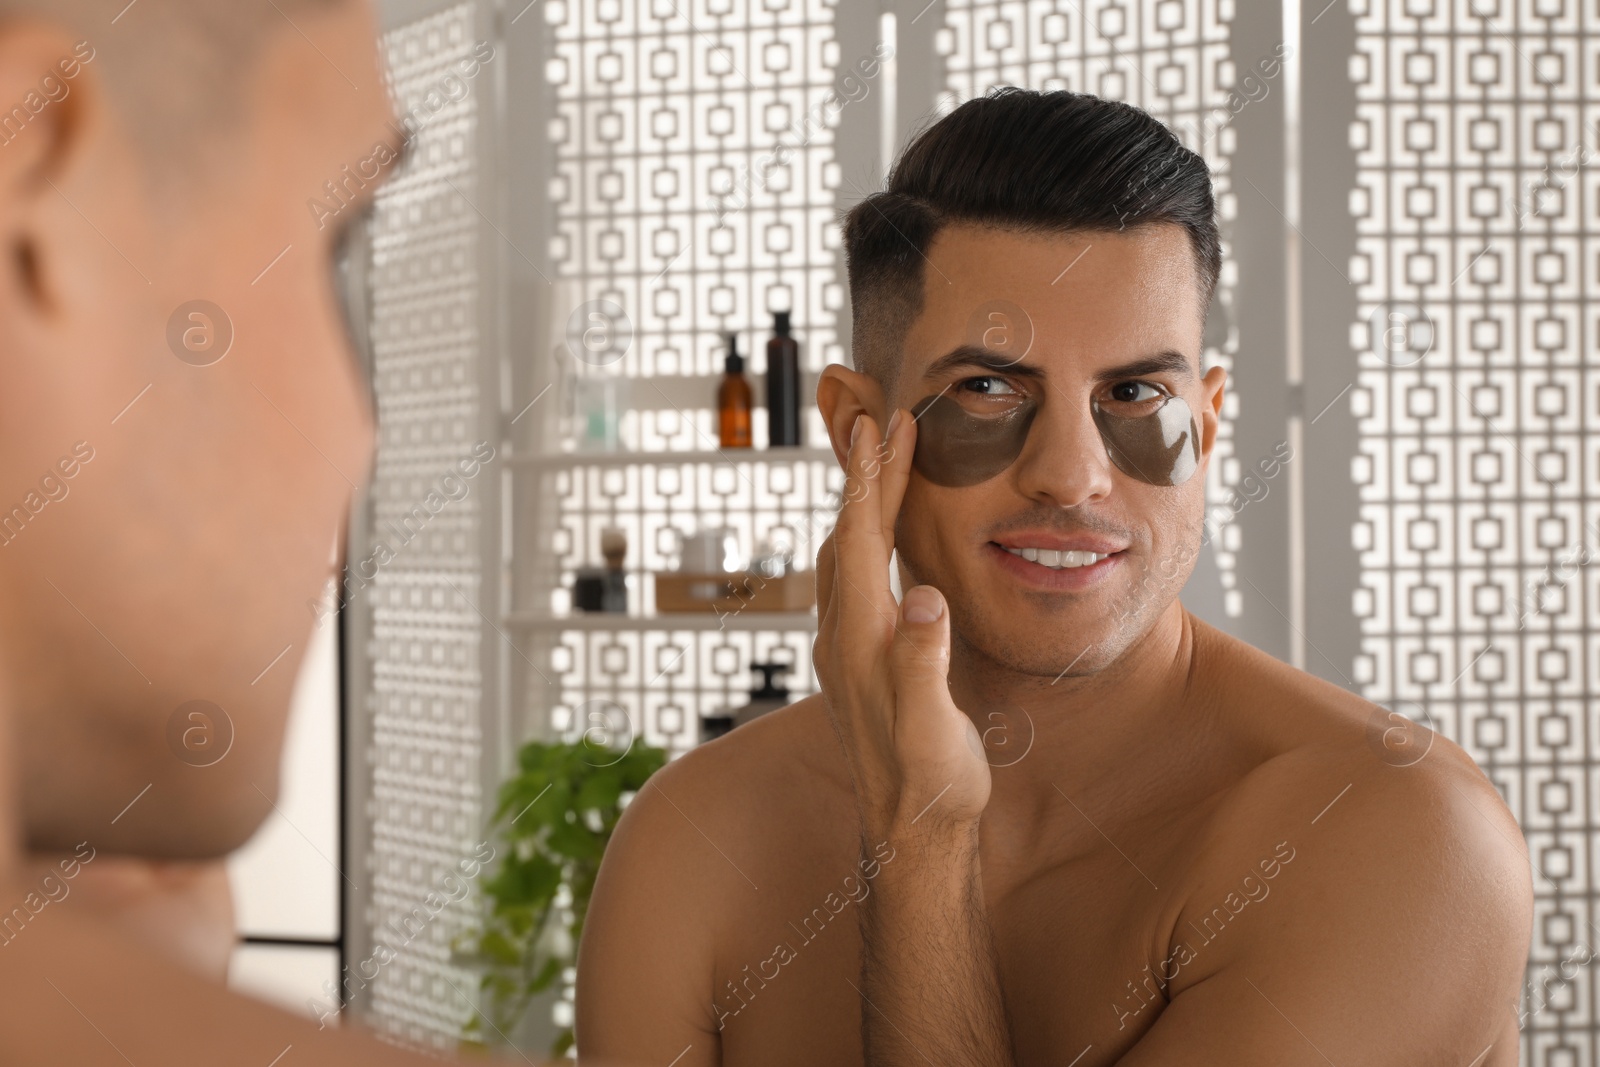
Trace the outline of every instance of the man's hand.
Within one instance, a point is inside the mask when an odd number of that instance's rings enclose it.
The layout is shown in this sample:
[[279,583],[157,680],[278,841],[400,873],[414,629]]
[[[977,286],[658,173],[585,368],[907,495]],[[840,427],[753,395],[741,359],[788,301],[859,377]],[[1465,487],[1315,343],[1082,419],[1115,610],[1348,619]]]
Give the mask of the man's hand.
[[814,648],[815,666],[830,718],[846,752],[865,834],[875,840],[916,832],[972,834],[990,795],[990,774],[977,729],[952,701],[947,684],[950,643],[948,614],[943,596],[932,586],[914,586],[897,606],[888,579],[895,523],[909,478],[916,436],[915,419],[896,409],[884,437],[870,415],[857,416],[848,456],[845,501],[835,528],[818,553],[819,631]]
[[897,409],[884,439],[870,415],[856,419],[847,460],[846,499],[834,531],[818,555],[819,635],[813,652],[821,691],[849,763],[866,847],[887,840],[895,850],[861,912],[863,955],[860,982],[866,1062],[885,1067],[920,1064],[929,1058],[981,1067],[1010,1067],[1013,1061],[979,870],[978,824],[991,792],[990,772],[976,728],[954,703],[948,690],[949,616],[943,596],[929,585],[910,588],[897,606],[888,581],[894,526],[909,477],[916,433],[915,419]]

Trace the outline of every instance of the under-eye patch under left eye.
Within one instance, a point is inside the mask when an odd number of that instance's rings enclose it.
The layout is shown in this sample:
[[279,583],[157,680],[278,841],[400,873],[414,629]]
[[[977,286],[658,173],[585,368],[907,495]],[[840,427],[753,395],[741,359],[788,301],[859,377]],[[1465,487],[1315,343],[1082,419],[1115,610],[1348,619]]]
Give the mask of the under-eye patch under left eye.
[[1020,455],[1038,407],[1029,400],[1004,414],[990,417],[980,417],[970,413],[954,398],[942,393],[922,399],[910,409],[919,429],[913,459],[913,468],[931,483],[947,487],[964,487],[979,484],[1001,473]]
[[1153,413],[1126,419],[1104,410],[1097,400],[1091,402],[1093,417],[1111,460],[1123,473],[1152,485],[1175,486],[1188,480],[1198,468],[1200,457],[1200,440],[1198,427],[1186,402],[1181,397],[1173,396],[1166,399]]

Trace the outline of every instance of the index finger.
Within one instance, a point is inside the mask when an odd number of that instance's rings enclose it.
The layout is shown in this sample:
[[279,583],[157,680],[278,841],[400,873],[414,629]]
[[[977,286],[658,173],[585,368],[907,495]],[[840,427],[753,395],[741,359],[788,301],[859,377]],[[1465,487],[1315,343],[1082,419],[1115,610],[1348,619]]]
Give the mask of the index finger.
[[886,438],[879,450],[881,463],[879,474],[880,526],[884,536],[885,560],[889,559],[895,546],[896,523],[910,476],[917,432],[916,419],[908,412],[898,408],[892,413]]
[[[888,581],[888,553],[892,543],[892,517],[889,521],[890,535],[885,534],[884,468],[879,431],[875,419],[864,413],[857,417],[847,457],[845,500],[833,532],[837,581],[837,609],[841,636],[865,641],[873,629],[882,635],[884,619],[891,623],[898,608]],[[876,624],[867,624],[862,607],[878,617]]]
[[836,554],[833,531],[830,531],[819,549],[816,560],[817,614],[819,635],[828,633],[829,618],[838,599],[835,569]]

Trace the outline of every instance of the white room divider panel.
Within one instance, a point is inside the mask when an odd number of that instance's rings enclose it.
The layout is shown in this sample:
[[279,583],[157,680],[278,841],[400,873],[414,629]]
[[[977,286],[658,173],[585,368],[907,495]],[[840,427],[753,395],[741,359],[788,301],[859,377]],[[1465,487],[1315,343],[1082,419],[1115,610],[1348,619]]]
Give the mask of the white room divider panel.
[[377,465],[364,510],[355,517],[341,603],[350,617],[349,659],[353,757],[349,766],[354,901],[344,993],[369,1022],[404,1042],[453,1048],[476,997],[477,976],[451,962],[451,941],[474,921],[476,901],[451,889],[484,840],[485,735],[496,736],[496,696],[500,480],[498,359],[498,250],[488,212],[498,211],[499,178],[493,164],[497,64],[492,20],[475,2],[389,4],[383,41],[409,156],[380,191],[367,233],[365,328],[378,414]]
[[1592,157],[1596,127],[1600,16],[1594,5],[1558,0],[1356,0],[1333,18],[1353,18],[1355,113],[1347,133],[1358,171],[1348,202],[1357,237],[1348,272],[1358,300],[1349,328],[1350,407],[1360,438],[1352,469],[1361,500],[1352,532],[1362,574],[1353,602],[1361,637],[1350,678],[1366,695],[1442,731],[1469,750],[1510,803],[1528,838],[1537,895],[1533,950],[1524,1004],[1524,1062],[1539,1066],[1596,1064],[1595,920],[1596,681],[1600,666],[1600,588],[1586,563],[1595,549],[1600,503],[1600,401],[1596,348],[1600,340],[1600,235]]

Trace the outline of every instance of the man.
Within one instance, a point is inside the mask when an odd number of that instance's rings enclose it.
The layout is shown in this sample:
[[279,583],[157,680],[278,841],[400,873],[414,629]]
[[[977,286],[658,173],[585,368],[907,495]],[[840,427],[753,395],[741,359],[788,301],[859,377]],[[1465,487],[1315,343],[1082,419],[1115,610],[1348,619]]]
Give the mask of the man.
[[848,480],[837,527],[819,554],[818,694],[670,763],[637,797],[618,827],[592,900],[579,966],[579,1049],[687,1067],[804,1064],[1344,1065],[1515,1064],[1517,998],[1531,927],[1530,871],[1518,829],[1490,783],[1457,747],[1200,623],[1175,598],[1201,543],[1204,480],[1222,408],[1224,371],[1200,366],[1204,318],[1220,265],[1209,176],[1203,162],[1143,111],[1081,94],[1008,91],[963,104],[912,143],[882,192],[852,209],[846,227],[857,369],[826,367],[817,398]]
[[[10,918],[0,943],[0,1062],[17,1065],[420,1064],[436,1061],[230,995],[216,980],[233,932],[216,861],[247,840],[273,808],[290,693],[314,627],[304,607],[332,578],[328,557],[373,454],[373,411],[348,342],[329,268],[340,227],[322,226],[307,206],[345,166],[400,147],[378,63],[372,11],[363,0],[0,0],[0,318],[6,374],[0,396],[0,844],[0,913]],[[231,746],[220,760],[193,759],[192,729],[218,738],[231,722]]]

